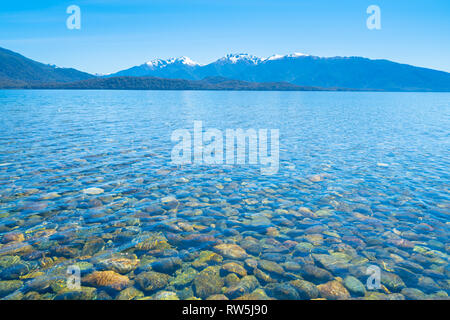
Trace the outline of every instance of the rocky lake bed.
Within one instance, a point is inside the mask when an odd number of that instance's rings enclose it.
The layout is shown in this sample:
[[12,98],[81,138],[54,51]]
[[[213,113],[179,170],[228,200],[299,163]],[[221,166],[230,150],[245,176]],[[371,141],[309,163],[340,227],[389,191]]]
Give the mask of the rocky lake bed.
[[[133,125],[122,119],[123,108],[135,105],[172,105],[170,93],[158,93],[156,98],[148,93],[144,104],[140,93],[129,93],[126,101],[117,93],[91,93],[87,94],[63,93],[60,102],[55,102],[51,92],[18,93],[0,93],[0,105],[11,110],[1,117],[12,123],[2,127],[0,166],[0,299],[49,300],[153,300],[254,300],[277,299],[304,300],[319,299],[336,300],[347,299],[384,300],[449,299],[450,288],[449,193],[448,155],[444,144],[446,120],[437,123],[394,113],[392,122],[404,121],[403,128],[410,128],[419,120],[436,129],[435,136],[428,135],[421,140],[428,148],[414,144],[415,138],[403,140],[384,129],[392,124],[381,125],[375,134],[353,124],[350,113],[337,126],[323,125],[320,121],[302,131],[306,136],[298,136],[299,126],[291,123],[291,119],[308,117],[290,109],[282,111],[271,123],[281,129],[280,172],[272,176],[263,176],[256,166],[170,166],[170,129],[179,127],[172,119],[173,109],[149,115],[138,108],[130,115]],[[329,99],[322,94],[287,93],[281,98],[272,93],[252,93],[254,106],[281,104],[291,105],[301,97],[306,105],[320,105]],[[243,125],[241,112],[231,107],[251,93],[217,93],[228,97],[229,115],[219,112],[216,120],[227,119],[231,128]],[[184,103],[211,104],[216,93],[198,93],[176,98]],[[380,287],[369,289],[367,282],[373,268],[380,270]],[[80,288],[72,288],[67,282],[74,275],[67,270],[79,270]],[[24,109],[23,99],[40,107],[31,108],[31,116],[18,116]],[[352,105],[356,93],[341,93],[342,105]],[[369,117],[380,118],[378,106],[390,104],[380,98]],[[55,112],[68,98],[68,94],[75,101],[63,111]],[[214,124],[214,114],[204,110],[195,117],[205,116]],[[92,109],[73,112],[88,99]],[[56,114],[43,131],[43,122],[50,114]],[[339,116],[323,114],[316,110],[319,120]],[[188,121],[190,112],[185,109],[178,117]],[[447,106],[445,97],[433,104]],[[304,142],[301,148],[293,148],[297,140]],[[276,113],[268,106],[267,118]],[[343,142],[341,129],[347,133]],[[419,100],[414,95],[408,102]]]

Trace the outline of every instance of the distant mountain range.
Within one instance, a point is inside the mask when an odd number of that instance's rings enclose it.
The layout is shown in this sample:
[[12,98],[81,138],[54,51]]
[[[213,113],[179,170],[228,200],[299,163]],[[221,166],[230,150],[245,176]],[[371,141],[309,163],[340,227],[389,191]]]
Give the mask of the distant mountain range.
[[69,68],[61,68],[36,62],[12,51],[0,48],[0,88],[28,88],[95,89],[139,89],[146,90],[159,89],[182,90],[347,90],[406,91],[450,91],[450,73],[382,60],[375,60],[359,57],[340,57],[324,58],[296,53],[288,55],[276,55],[266,58],[261,58],[247,54],[230,54],[214,62],[204,65],[197,63],[186,57],[165,60],[157,59],[110,75],[96,76]]
[[264,59],[246,54],[231,54],[207,65],[201,65],[186,57],[176,59],[162,60],[158,59],[108,76],[152,76],[166,78],[178,78],[196,80],[214,76],[254,82],[287,82],[298,85],[328,88],[335,87],[369,90],[410,91],[450,91],[450,73],[396,63],[386,60],[374,60],[358,57],[340,57],[324,58],[296,53],[288,55],[275,55]]

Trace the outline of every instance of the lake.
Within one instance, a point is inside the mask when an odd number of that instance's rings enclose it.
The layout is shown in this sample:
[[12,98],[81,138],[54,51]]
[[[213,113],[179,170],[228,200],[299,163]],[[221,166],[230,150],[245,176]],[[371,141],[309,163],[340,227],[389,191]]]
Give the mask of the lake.
[[[450,292],[449,242],[450,188],[450,93],[286,92],[164,91],[56,91],[0,90],[0,298],[9,299],[208,299],[352,299],[447,299]],[[258,164],[173,164],[171,154],[175,144],[170,138],[178,128],[193,131],[194,121],[202,121],[203,129],[279,129],[279,160],[277,173],[263,175]]]

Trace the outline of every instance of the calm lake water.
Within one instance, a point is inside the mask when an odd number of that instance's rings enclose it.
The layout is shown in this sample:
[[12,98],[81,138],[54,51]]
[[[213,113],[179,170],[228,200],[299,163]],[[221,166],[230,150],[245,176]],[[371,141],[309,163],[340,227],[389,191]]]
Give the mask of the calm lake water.
[[[447,299],[450,292],[449,242],[450,190],[450,93],[258,92],[125,91],[0,91],[0,298],[11,299],[237,299],[319,299]],[[257,165],[171,165],[171,133],[177,129],[192,129],[195,120],[202,120],[204,128],[279,129],[280,157],[278,174],[262,175]],[[81,290],[76,287],[78,270],[81,274]],[[379,288],[376,281],[378,267],[381,272]],[[368,277],[375,288],[366,287]]]

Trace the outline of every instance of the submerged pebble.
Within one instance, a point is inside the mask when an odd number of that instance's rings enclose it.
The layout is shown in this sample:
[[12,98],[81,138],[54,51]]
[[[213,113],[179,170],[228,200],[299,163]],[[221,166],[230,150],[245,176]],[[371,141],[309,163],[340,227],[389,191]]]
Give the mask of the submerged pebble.
[[122,290],[128,286],[129,282],[128,277],[119,274],[113,271],[95,271],[95,272],[86,276],[81,280],[88,285],[96,287],[107,287],[118,291]]

